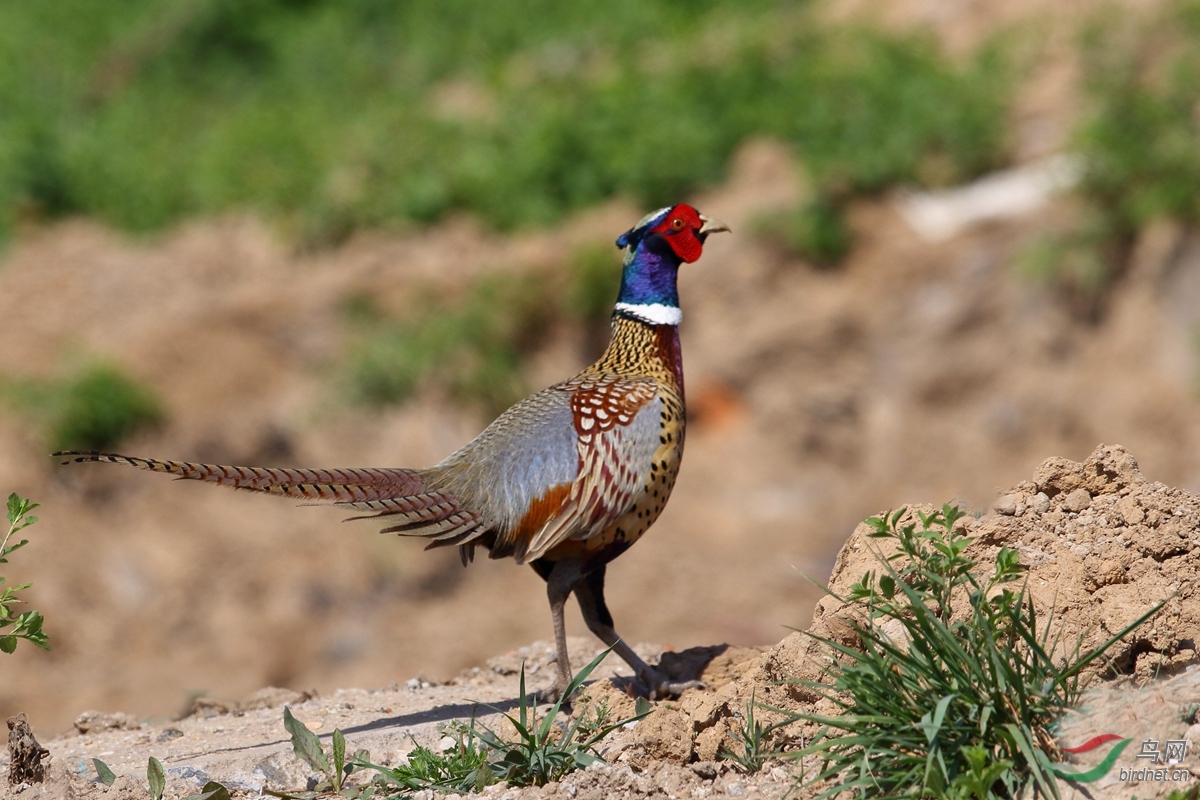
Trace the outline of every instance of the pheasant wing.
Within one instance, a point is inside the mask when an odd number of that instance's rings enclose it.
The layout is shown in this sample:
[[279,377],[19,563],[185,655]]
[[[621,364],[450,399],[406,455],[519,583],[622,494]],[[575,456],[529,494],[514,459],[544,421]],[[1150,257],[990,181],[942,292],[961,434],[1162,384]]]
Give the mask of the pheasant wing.
[[570,539],[585,540],[607,528],[629,510],[644,487],[659,441],[662,405],[654,381],[612,378],[608,380],[581,380],[564,386],[570,393],[570,408],[577,441],[579,469],[562,505],[526,542],[518,542],[514,555],[519,563],[537,559],[559,544]]

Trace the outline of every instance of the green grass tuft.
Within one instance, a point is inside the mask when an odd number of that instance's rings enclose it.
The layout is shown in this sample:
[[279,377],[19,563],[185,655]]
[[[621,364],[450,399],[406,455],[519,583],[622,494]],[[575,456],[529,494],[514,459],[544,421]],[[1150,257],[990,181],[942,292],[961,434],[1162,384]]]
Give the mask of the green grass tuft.
[[518,706],[517,715],[503,713],[516,735],[515,739],[508,738],[481,724],[476,732],[481,741],[498,755],[491,765],[495,776],[514,786],[542,786],[561,779],[571,772],[604,761],[598,749],[600,742],[616,729],[647,716],[652,711],[647,701],[639,700],[635,717],[615,721],[611,720],[606,704],[598,705],[590,714],[582,712],[560,729],[555,727],[555,721],[564,703],[580,689],[588,677],[611,651],[610,646],[575,674],[561,698],[551,705],[539,721],[536,705],[530,703],[526,691],[524,665],[520,672]]
[[[368,751],[359,749],[347,760],[345,739],[340,729],[334,729],[331,753],[324,750],[318,737],[284,709],[284,725],[290,732],[295,754],[323,777],[316,789],[330,796],[402,798],[415,791],[432,790],[443,793],[471,793],[502,780],[514,786],[542,786],[588,765],[604,761],[598,746],[613,730],[650,714],[649,703],[640,700],[634,717],[613,722],[605,703],[583,710],[572,720],[559,727],[555,724],[565,698],[553,703],[540,719],[526,692],[524,670],[522,666],[516,716],[504,713],[517,738],[502,735],[472,718],[470,723],[454,722],[440,729],[451,741],[440,753],[418,745],[409,753],[406,764],[385,767],[372,763]],[[603,651],[578,672],[570,684],[565,697],[572,697],[612,648]],[[346,779],[367,769],[376,773],[368,783],[352,787]],[[294,795],[268,789],[266,793],[283,798],[312,797],[312,793]]]
[[755,693],[752,689],[751,697],[746,706],[737,728],[733,731],[734,747],[723,744],[718,755],[720,759],[734,762],[744,773],[758,772],[769,759],[783,757],[783,753],[771,746],[777,732],[796,722],[796,717],[785,715],[782,719],[766,724],[757,718]]
[[1160,603],[1108,641],[1083,654],[1080,641],[1065,644],[1054,620],[1039,620],[1023,588],[1012,588],[1022,573],[1015,550],[1000,548],[992,575],[982,580],[966,551],[972,540],[955,523],[964,514],[951,505],[902,526],[905,510],[870,519],[874,536],[894,544],[898,551],[855,585],[845,600],[864,609],[869,623],[859,628],[861,646],[850,646],[815,636],[842,660],[830,669],[831,682],[806,684],[839,707],[835,716],[798,715],[826,727],[823,736],[797,754],[819,756],[824,764],[810,783],[830,782],[820,797],[831,797],[847,790],[859,798],[935,797],[995,799],[1021,796],[1029,788],[1054,798],[1059,794],[1050,766],[1059,754],[1050,728],[1058,717],[1078,700],[1080,671],[1162,607]]
[[387,767],[364,761],[356,766],[378,772],[370,784],[389,798],[401,793],[431,789],[441,792],[470,793],[495,783],[497,779],[489,765],[490,750],[482,745],[472,725],[456,722],[448,725],[441,730],[453,743],[439,753],[417,744],[407,755],[407,764]]

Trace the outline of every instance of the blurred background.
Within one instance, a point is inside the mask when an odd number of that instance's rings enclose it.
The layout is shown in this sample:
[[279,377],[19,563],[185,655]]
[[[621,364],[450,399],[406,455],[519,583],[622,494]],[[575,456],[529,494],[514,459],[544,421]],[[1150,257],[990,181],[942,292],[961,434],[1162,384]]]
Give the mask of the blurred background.
[[[200,693],[233,700],[267,684],[320,690],[442,678],[551,633],[543,584],[528,569],[483,559],[464,571],[453,552],[428,553],[341,514],[102,466],[57,467],[51,449],[90,448],[207,462],[286,466],[425,466],[458,448],[512,400],[574,372],[603,348],[620,269],[613,239],[648,210],[685,199],[734,227],[681,275],[690,424],[687,457],[672,501],[652,533],[609,569],[609,603],[625,637],[679,648],[720,643],[770,644],[806,622],[839,545],[862,517],[907,503],[955,501],[980,511],[1051,455],[1083,460],[1099,442],[1128,446],[1150,479],[1200,490],[1200,236],[1200,2],[981,0],[665,0],[493,3],[470,0],[127,0],[121,3],[0,1],[0,489],[36,499],[41,519],[2,573],[45,618],[52,651],[22,645],[0,661],[0,717],[26,710],[38,732],[64,731],[85,708],[159,718],[180,712]],[[586,632],[573,609],[569,632]]]

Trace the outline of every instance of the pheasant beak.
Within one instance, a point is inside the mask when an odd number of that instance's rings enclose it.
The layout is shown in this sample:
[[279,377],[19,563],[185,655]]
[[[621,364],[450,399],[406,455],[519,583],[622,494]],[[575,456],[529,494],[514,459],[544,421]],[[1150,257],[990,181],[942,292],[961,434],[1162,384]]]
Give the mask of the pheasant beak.
[[702,223],[702,225],[698,232],[702,240],[709,234],[717,232],[731,232],[731,229],[724,223],[716,219],[700,214],[699,217]]

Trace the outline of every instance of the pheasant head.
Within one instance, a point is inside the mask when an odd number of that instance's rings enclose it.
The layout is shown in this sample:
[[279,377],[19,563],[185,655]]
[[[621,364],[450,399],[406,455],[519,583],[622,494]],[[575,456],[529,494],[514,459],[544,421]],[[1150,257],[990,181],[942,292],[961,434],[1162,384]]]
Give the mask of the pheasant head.
[[626,251],[620,292],[616,308],[653,324],[678,324],[682,318],[677,289],[678,268],[683,263],[692,263],[701,256],[708,234],[731,230],[724,223],[707,217],[688,204],[680,204],[650,213],[616,240],[616,245]]

